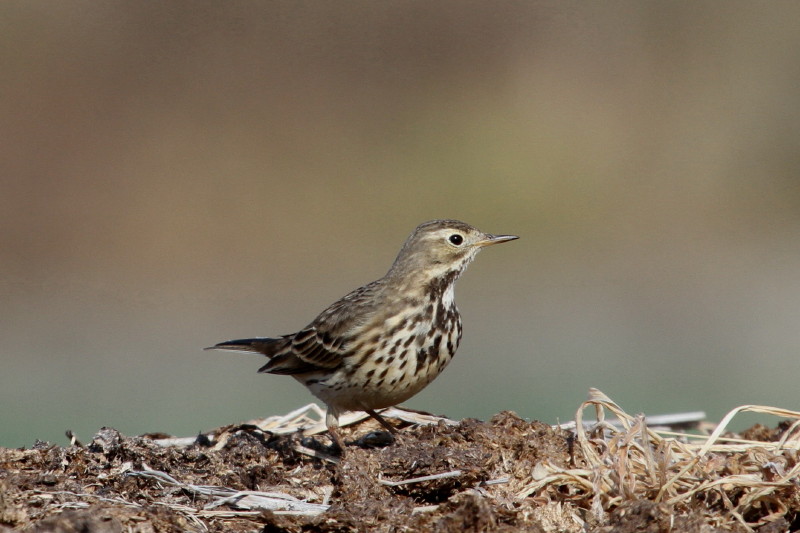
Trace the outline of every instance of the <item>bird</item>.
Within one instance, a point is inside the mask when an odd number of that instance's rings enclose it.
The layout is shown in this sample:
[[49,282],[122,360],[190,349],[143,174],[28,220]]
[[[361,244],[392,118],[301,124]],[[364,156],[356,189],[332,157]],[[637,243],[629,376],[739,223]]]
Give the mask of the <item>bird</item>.
[[325,421],[335,451],[344,454],[344,443],[338,431],[340,414],[349,411],[364,411],[394,435],[397,430],[375,411],[400,404],[419,392],[441,373],[454,356],[462,337],[462,321],[454,300],[454,284],[480,250],[485,247],[518,239],[516,235],[497,235],[485,233],[466,223],[450,219],[437,219],[420,224],[405,241],[391,267],[383,277],[354,290],[325,309],[309,324],[298,332],[276,337],[260,337],[225,341],[205,349],[246,352],[265,355],[270,359],[258,372],[293,376],[327,406]]

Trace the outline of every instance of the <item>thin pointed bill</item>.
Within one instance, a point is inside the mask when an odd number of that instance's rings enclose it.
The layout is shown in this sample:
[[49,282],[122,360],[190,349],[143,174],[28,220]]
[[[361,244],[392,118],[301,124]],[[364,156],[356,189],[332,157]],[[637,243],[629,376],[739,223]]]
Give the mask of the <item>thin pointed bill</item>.
[[513,235],[496,235],[486,234],[486,238],[482,240],[475,243],[475,246],[482,247],[501,243],[518,239],[520,237]]

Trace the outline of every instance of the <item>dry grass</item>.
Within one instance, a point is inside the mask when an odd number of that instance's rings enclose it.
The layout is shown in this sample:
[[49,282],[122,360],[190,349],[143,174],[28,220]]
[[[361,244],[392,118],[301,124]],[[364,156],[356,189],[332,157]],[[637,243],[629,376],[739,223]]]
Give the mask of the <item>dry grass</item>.
[[[677,513],[701,506],[707,509],[708,525],[727,529],[741,527],[749,530],[787,516],[791,502],[797,511],[800,437],[800,412],[765,406],[747,405],[731,410],[709,435],[650,430],[642,416],[631,416],[599,390],[591,389],[589,399],[577,410],[575,455],[581,468],[563,468],[545,463],[536,466],[529,482],[516,494],[520,498],[536,496],[571,504],[576,509],[589,509],[597,523],[604,524],[607,513],[626,502],[646,500],[672,508]],[[724,435],[732,419],[741,412],[765,413],[794,421],[776,442],[767,442],[739,439]],[[583,423],[583,410],[594,406],[598,421],[590,427]],[[621,427],[608,423],[605,412],[613,414],[621,423]]]

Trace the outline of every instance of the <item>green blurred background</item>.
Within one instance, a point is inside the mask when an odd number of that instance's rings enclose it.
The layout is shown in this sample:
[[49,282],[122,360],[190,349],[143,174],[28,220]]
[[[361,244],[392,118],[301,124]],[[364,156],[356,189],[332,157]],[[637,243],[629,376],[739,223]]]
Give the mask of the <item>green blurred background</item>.
[[518,234],[521,240],[484,252],[461,280],[456,293],[466,332],[458,356],[443,375],[406,405],[454,417],[486,418],[503,409],[551,423],[570,420],[590,386],[600,388],[630,412],[661,413],[703,409],[715,420],[737,404],[758,403],[798,409],[800,317],[800,2],[260,2],[50,2],[25,0],[0,3],[0,181],[0,340],[0,446],[30,446],[36,438],[64,444],[67,427],[86,440],[103,425],[131,434],[159,431],[183,435],[261,416],[282,414],[313,400],[293,379],[255,374],[262,360],[249,355],[203,352],[202,347],[231,338],[293,332],[345,292],[383,275],[408,234],[420,221],[456,217],[489,232]]

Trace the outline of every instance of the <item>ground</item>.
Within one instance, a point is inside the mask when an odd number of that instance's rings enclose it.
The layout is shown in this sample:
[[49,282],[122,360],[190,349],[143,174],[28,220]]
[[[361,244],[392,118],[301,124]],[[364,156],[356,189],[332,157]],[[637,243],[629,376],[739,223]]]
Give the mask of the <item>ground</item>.
[[[688,471],[692,481],[682,489],[683,477],[669,477],[694,465],[676,460],[665,461],[660,475],[656,466],[636,479],[635,450],[643,451],[657,462],[666,452],[665,444],[646,436],[652,454],[630,436],[646,434],[633,426],[630,433],[596,430],[594,435],[556,428],[503,412],[486,422],[468,419],[456,423],[443,418],[434,423],[416,424],[391,420],[401,428],[394,442],[369,419],[342,429],[348,445],[342,459],[330,456],[327,435],[306,436],[297,431],[266,431],[253,424],[226,427],[192,439],[169,439],[164,435],[127,437],[105,427],[86,445],[76,442],[66,448],[38,441],[31,449],[0,449],[0,532],[11,529],[58,532],[187,531],[343,532],[348,531],[624,531],[784,531],[800,527],[800,501],[796,473],[797,446],[754,467],[779,473],[749,489],[736,483],[748,473],[746,461],[718,465],[720,457],[732,458],[731,452],[706,456],[696,462],[705,474]],[[788,426],[772,429],[757,427],[744,437],[768,443],[787,436]],[[585,451],[587,446],[598,452],[625,453],[630,463]],[[708,483],[719,465],[729,477],[718,483]]]

